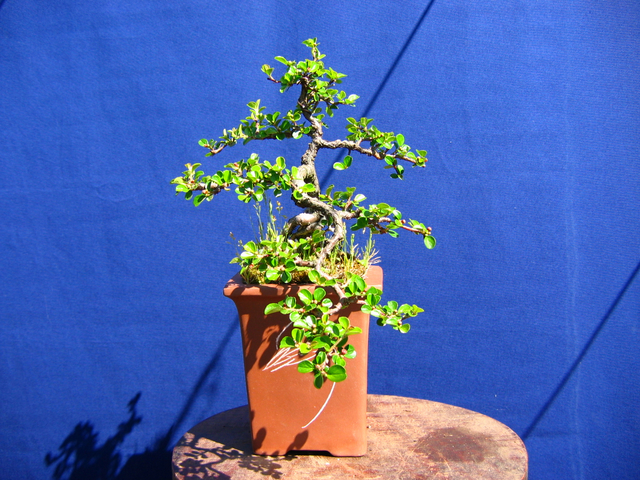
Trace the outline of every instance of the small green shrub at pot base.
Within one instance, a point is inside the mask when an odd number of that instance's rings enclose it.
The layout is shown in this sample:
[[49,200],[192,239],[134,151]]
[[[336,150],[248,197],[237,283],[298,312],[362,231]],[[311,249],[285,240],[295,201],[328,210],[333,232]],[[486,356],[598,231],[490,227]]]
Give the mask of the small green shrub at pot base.
[[[372,241],[363,250],[356,247],[352,236],[347,238],[348,229],[395,237],[403,230],[420,236],[428,250],[436,245],[430,229],[417,220],[404,219],[400,211],[387,203],[367,204],[367,198],[352,187],[337,192],[332,185],[322,192],[315,167],[317,155],[322,149],[345,150],[349,153],[332,167],[339,171],[354,167],[358,157],[370,157],[388,171],[393,179],[402,180],[406,166],[425,167],[426,150],[414,150],[406,143],[403,135],[380,131],[369,118],[347,118],[345,139],[325,140],[326,123],[340,106],[354,106],[358,96],[337,89],[345,75],[325,66],[315,38],[303,42],[311,51],[311,58],[298,62],[275,56],[284,67],[284,73],[274,77],[276,69],[268,65],[261,67],[265,75],[284,92],[291,88],[300,89],[297,101],[289,111],[266,113],[259,100],[248,103],[249,115],[236,127],[226,131],[216,140],[203,139],[198,143],[208,151],[206,156],[214,156],[231,147],[257,140],[301,140],[309,143],[297,165],[289,165],[283,157],[263,161],[256,153],[228,164],[210,176],[200,170],[201,163],[187,164],[183,175],[173,179],[177,194],[182,194],[197,206],[224,191],[233,190],[241,202],[258,204],[286,193],[301,212],[287,220],[281,228],[276,228],[272,213],[259,239],[243,244],[241,253],[232,261],[240,265],[242,275],[246,283],[312,283],[318,286],[313,290],[301,289],[298,295],[267,306],[265,314],[281,313],[289,316],[293,327],[290,335],[282,338],[280,348],[296,348],[301,356],[314,352],[298,365],[298,370],[313,377],[314,386],[320,388],[326,380],[340,382],[347,377],[348,360],[357,354],[349,342],[349,336],[360,333],[339,311],[356,300],[362,303],[362,311],[376,317],[378,325],[389,325],[403,333],[410,331],[408,320],[424,310],[416,306],[391,301],[381,304],[381,291],[366,284],[363,275],[373,258]],[[329,289],[337,293],[337,300],[332,300],[328,294]]]

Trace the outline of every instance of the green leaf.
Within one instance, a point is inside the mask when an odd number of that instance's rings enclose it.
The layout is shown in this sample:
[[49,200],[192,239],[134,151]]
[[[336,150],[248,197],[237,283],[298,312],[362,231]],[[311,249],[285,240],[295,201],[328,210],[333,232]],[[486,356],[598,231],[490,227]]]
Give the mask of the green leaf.
[[315,388],[320,389],[322,386],[324,382],[324,378],[320,373],[316,373],[315,376],[314,380],[314,384]]
[[270,315],[270,314],[279,312],[283,309],[279,303],[272,303],[266,306],[264,313],[266,315]]
[[205,198],[205,196],[204,194],[200,194],[194,198],[193,202],[195,206],[199,206]]
[[344,356],[347,358],[352,359],[356,357],[357,353],[355,349],[352,345],[348,345],[347,348],[347,354]]
[[288,66],[289,64],[288,60],[285,58],[281,56],[276,56],[274,59],[278,61],[283,64]]
[[291,335],[296,344],[300,343],[302,341],[304,336],[304,332],[301,329],[295,328],[292,331]]
[[327,374],[328,379],[334,382],[339,382],[344,381],[347,377],[346,371],[344,367],[340,365],[333,365],[328,369]]
[[313,301],[313,297],[310,291],[306,289],[301,289],[298,294],[298,296],[302,302],[306,305],[307,305]]
[[265,275],[266,279],[272,281],[276,281],[279,277],[279,272],[276,270],[272,269],[268,269]]
[[317,355],[314,361],[315,364],[317,365],[324,364],[326,361],[327,357],[325,352],[321,350],[317,352]]
[[315,368],[312,362],[311,362],[307,360],[300,362],[298,365],[298,372],[303,373],[308,373],[313,372]]
[[345,165],[343,163],[339,162],[335,162],[333,165],[333,168],[336,170],[341,171],[346,169]]
[[411,306],[407,304],[404,304],[399,307],[398,312],[404,315],[408,314],[412,312],[412,308]]
[[308,275],[310,282],[315,284],[319,283],[321,278],[319,273],[315,270],[312,270],[308,272]]
[[325,329],[325,333],[334,337],[340,337],[341,335],[341,331],[340,326],[336,324],[331,324],[333,325],[328,325]]
[[280,280],[284,283],[286,284],[291,282],[292,280],[292,275],[287,271],[283,271],[280,276]]
[[358,334],[362,333],[362,329],[359,327],[350,327],[347,332],[347,335],[351,335]]
[[321,337],[320,339],[316,339],[313,343],[313,348],[316,349],[322,349],[320,348],[327,349],[327,350],[331,348],[330,342],[328,343],[321,339],[325,339],[329,337]]
[[373,287],[368,290],[366,300],[368,304],[372,306],[376,305],[380,302],[382,291]]
[[433,249],[436,245],[436,239],[432,236],[428,235],[424,237],[424,242],[427,249]]
[[[293,326],[297,328],[302,328],[304,329],[308,327],[304,320],[302,318],[298,317],[295,321],[292,319],[293,323]],[[293,317],[293,315],[290,316]]]
[[296,306],[296,302],[294,297],[290,297],[288,296],[285,300],[285,305],[289,308],[295,308]]
[[354,225],[353,224],[350,228],[355,231],[360,229],[365,228],[368,226],[368,222],[366,218],[362,217],[359,217]]
[[320,302],[326,295],[326,291],[322,288],[316,288],[313,294],[313,297],[316,302]]
[[398,134],[397,136],[396,134],[396,142],[397,142],[399,147],[403,146],[405,140],[403,135],[402,134]]
[[354,275],[352,278],[352,283],[353,281],[357,288],[358,292],[363,292],[366,287],[366,284],[362,277],[358,276],[359,275]]
[[279,348],[295,348],[296,346],[294,341],[291,337],[287,336],[282,339]]

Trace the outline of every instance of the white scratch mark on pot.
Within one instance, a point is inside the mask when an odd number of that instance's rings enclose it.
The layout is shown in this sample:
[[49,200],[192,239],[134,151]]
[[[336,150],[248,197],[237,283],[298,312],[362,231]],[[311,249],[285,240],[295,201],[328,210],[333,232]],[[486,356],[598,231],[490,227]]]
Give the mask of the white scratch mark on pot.
[[276,342],[276,347],[278,347],[280,343],[282,335],[286,332],[287,329],[293,325],[293,322],[290,322],[280,333],[277,337]]
[[333,392],[336,385],[336,384],[337,383],[333,382],[331,390],[325,402],[322,407],[314,417],[309,423],[302,427],[303,429],[308,427],[317,419],[324,409],[328,403],[331,397]]
[[281,348],[273,357],[267,364],[263,369],[263,371],[267,371],[274,372],[278,370],[287,366],[294,366],[300,363],[306,359],[304,358],[300,359],[297,350],[292,348]]

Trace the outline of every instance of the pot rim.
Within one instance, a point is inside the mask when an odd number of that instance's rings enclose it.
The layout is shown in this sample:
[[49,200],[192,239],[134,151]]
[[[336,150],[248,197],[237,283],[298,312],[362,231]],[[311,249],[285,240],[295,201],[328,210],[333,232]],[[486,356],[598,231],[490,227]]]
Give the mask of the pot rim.
[[[317,285],[312,283],[300,284],[245,284],[239,272],[226,283],[222,293],[227,297],[246,296],[271,296],[294,295],[302,289],[313,290]],[[367,285],[382,289],[382,285],[383,269],[378,265],[370,265],[364,277]]]

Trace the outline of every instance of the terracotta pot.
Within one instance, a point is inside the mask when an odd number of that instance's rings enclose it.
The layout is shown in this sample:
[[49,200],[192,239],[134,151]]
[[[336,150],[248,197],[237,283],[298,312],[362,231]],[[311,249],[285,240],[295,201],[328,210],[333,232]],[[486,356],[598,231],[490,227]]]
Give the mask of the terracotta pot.
[[[358,353],[355,359],[347,359],[347,379],[338,383],[327,381],[321,389],[314,388],[312,375],[297,372],[297,364],[302,359],[289,349],[278,350],[280,339],[291,332],[289,317],[281,314],[264,315],[264,309],[268,304],[282,300],[286,295],[293,296],[302,288],[313,290],[314,285],[246,285],[237,274],[224,288],[224,294],[235,302],[240,319],[254,453],[261,455],[283,455],[290,451],[325,451],[335,456],[362,456],[367,452],[366,435],[367,374],[369,316],[361,312],[359,304],[353,304],[341,311],[340,316],[348,316],[352,325],[360,327],[364,333],[351,336],[350,341]],[[369,285],[382,289],[382,268],[371,265],[365,278]]]

